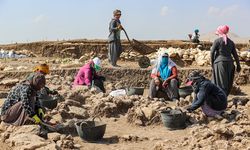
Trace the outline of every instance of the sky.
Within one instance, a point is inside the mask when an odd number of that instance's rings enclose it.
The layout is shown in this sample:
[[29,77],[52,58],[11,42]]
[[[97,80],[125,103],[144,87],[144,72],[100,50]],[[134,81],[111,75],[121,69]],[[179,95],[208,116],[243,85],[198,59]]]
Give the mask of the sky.
[[[109,33],[108,28],[109,23],[113,15],[113,10],[118,9],[122,11],[121,21],[123,26],[126,30],[130,38],[141,40],[156,40],[179,39],[187,39],[187,34],[192,33],[194,29],[198,28],[201,34],[212,32],[220,25],[226,24],[230,26],[230,31],[242,37],[250,37],[250,0],[0,0],[0,44],[20,42],[28,42],[48,40],[90,39],[106,39]],[[124,34],[122,32],[122,38],[125,38]]]

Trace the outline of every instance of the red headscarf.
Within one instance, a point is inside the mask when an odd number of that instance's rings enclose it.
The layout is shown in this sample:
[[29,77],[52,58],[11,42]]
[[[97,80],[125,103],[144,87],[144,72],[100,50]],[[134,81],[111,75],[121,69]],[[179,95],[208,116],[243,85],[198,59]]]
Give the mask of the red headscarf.
[[227,44],[227,38],[228,38],[227,34],[229,31],[229,27],[226,25],[222,25],[218,27],[215,33],[221,37],[223,37],[223,39],[225,43],[226,46]]

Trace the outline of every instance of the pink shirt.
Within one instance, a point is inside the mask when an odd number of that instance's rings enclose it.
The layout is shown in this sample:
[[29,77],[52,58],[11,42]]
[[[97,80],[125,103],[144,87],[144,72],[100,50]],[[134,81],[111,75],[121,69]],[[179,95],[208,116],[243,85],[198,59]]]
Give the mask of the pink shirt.
[[94,75],[91,71],[95,69],[92,69],[91,67],[91,63],[88,63],[86,64],[82,67],[80,69],[78,72],[78,73],[75,77],[73,84],[73,87],[77,85],[91,85],[93,77],[94,76],[96,75],[96,72],[94,70]]

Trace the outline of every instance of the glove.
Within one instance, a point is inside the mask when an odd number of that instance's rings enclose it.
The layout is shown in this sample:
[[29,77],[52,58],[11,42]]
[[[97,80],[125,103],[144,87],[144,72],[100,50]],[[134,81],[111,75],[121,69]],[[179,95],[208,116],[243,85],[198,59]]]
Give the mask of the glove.
[[38,124],[42,121],[41,120],[37,115],[35,115],[32,117],[37,125]]
[[38,116],[42,118],[43,119],[45,114],[44,113],[42,109],[40,107],[38,110]]
[[241,67],[239,66],[237,66],[236,71],[239,73],[241,71]]

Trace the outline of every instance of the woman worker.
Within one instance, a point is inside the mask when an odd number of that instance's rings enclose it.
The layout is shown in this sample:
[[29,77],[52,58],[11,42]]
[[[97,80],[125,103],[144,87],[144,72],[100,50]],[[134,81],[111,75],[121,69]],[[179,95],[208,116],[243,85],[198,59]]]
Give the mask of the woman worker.
[[167,53],[162,53],[164,54],[160,54],[160,55],[157,61],[158,61],[155,68],[152,71],[151,77],[154,78],[151,80],[149,92],[149,97],[152,98],[156,97],[158,91],[160,90],[167,94],[168,98],[173,101],[175,100],[179,100],[178,85],[179,85],[178,82],[177,76],[178,78],[177,72],[177,68],[175,63],[169,58]]
[[[237,52],[236,51],[234,42],[230,39],[228,38],[227,33],[229,32],[229,28],[227,25],[223,25],[218,27],[216,33],[219,37],[219,38],[215,40],[212,46],[211,51],[211,63],[213,71],[213,75],[212,82],[214,83],[225,91],[226,95],[228,96],[231,90],[233,83],[235,70],[234,61],[235,60],[236,61],[237,69],[236,67],[237,72],[240,72],[241,68]],[[232,54],[234,58],[234,59],[233,61]]]

